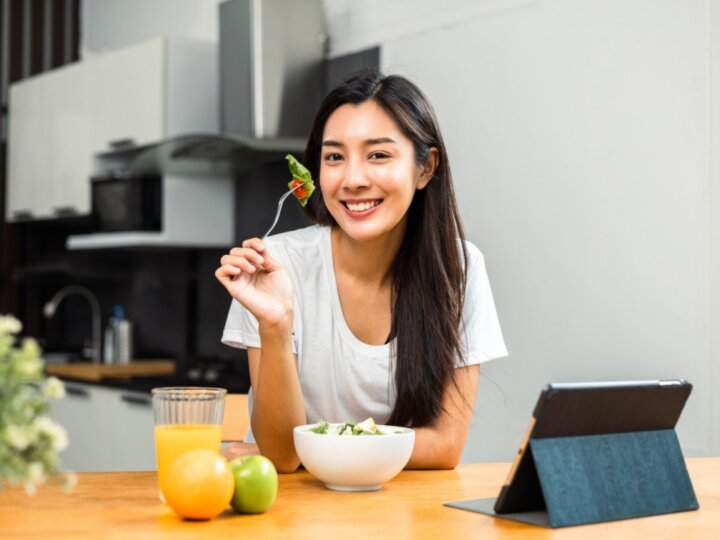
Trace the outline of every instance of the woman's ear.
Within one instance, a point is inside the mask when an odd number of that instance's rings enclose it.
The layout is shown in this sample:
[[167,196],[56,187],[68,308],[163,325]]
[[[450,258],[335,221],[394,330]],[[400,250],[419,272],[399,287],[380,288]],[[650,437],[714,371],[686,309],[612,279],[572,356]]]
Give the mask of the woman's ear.
[[431,147],[427,160],[420,166],[420,172],[417,184],[415,189],[421,190],[425,188],[432,179],[438,164],[439,158],[439,153],[436,147]]

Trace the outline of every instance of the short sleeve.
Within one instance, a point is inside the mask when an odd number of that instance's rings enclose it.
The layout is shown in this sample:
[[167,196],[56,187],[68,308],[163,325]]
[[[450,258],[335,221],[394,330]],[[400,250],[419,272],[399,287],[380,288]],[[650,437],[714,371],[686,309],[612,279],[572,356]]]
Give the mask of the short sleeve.
[[[221,340],[223,344],[233,347],[245,349],[250,348],[261,348],[259,332],[259,325],[256,318],[243,306],[238,301],[233,299],[231,303]],[[293,329],[292,342],[292,347],[293,353],[297,354],[298,346],[295,332]],[[295,323],[297,326],[297,319]]]
[[457,359],[456,367],[478,364],[508,355],[504,341],[482,253],[471,242],[466,242],[468,258],[468,270],[466,290],[460,334],[463,352],[462,357]]
[[256,318],[236,300],[233,299],[230,306],[221,340],[225,344],[234,347],[243,349],[260,347],[259,327]]

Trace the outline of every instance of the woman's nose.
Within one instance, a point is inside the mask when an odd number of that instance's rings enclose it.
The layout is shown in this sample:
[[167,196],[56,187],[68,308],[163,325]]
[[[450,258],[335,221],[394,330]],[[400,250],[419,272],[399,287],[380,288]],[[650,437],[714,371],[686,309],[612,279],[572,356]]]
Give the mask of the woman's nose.
[[365,167],[361,163],[356,160],[348,160],[348,163],[345,169],[343,179],[343,189],[350,191],[354,191],[366,187],[370,184]]

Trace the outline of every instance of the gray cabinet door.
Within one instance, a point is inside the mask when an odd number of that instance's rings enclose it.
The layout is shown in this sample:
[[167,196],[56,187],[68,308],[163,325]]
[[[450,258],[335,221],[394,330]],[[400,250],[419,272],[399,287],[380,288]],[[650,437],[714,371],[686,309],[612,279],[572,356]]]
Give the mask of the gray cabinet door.
[[112,450],[113,466],[115,471],[144,470],[156,470],[156,456],[154,440],[154,424],[151,400],[151,396],[147,393],[113,391],[111,412],[112,411],[111,419],[114,431],[113,437],[114,443]]
[[112,470],[111,450],[112,446],[110,426],[107,421],[110,415],[110,402],[104,389],[91,385],[65,382],[66,395],[63,399],[51,401],[51,417],[67,431],[70,446],[60,456],[64,468],[79,472]]
[[60,456],[64,468],[78,472],[107,471],[156,470],[154,439],[154,424],[150,397],[148,393],[131,392],[92,385],[65,381],[66,397],[51,403],[51,417],[68,431],[69,446]]

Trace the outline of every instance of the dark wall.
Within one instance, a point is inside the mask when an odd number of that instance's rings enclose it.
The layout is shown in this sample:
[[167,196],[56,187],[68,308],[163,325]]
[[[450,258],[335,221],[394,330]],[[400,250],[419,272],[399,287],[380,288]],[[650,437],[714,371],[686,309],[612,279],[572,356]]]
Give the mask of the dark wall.
[[0,313],[13,313],[21,317],[25,312],[25,297],[34,293],[27,290],[26,283],[17,279],[16,271],[31,258],[33,235],[37,233],[36,229],[8,225],[5,221],[6,197],[6,141],[9,110],[8,100],[10,84],[28,77],[77,60],[79,56],[79,20],[80,0],[56,0],[49,2],[38,0],[13,0],[0,3],[0,21],[8,24],[0,24],[0,105]]

